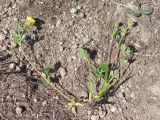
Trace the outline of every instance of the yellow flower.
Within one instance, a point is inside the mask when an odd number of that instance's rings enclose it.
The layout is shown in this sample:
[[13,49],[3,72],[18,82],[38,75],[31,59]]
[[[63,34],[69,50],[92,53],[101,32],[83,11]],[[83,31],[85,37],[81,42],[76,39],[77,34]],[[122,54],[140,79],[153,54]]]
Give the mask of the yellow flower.
[[31,16],[27,16],[26,19],[25,23],[27,26],[31,26],[36,24],[36,20]]

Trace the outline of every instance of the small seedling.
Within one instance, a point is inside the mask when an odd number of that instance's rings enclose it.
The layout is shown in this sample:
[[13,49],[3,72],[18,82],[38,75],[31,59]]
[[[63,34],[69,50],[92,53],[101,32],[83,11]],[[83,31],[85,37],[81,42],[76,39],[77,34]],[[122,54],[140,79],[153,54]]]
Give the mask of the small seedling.
[[79,51],[80,55],[86,60],[89,60],[91,58],[90,55],[87,50],[86,50],[82,48],[80,48]]
[[12,32],[12,35],[14,39],[13,41],[16,45],[20,46],[25,42],[26,36],[26,35],[21,24],[18,24],[16,30]]
[[[127,22],[127,28],[121,27],[123,28],[118,27],[117,29],[117,25],[115,25],[112,33],[112,38],[115,39],[116,42],[118,43],[120,52],[120,57],[119,55],[120,59],[120,63],[124,64],[127,63],[128,63],[128,59],[125,58],[126,56],[134,54],[133,53],[133,52],[132,48],[126,45],[125,40],[125,39],[129,34],[131,30],[135,24],[136,23],[132,20],[130,18]],[[117,24],[117,21],[115,21],[115,24]]]
[[48,65],[41,70],[42,74],[42,76],[45,84],[46,83],[48,85],[49,85],[53,82],[51,78],[51,74],[50,76],[49,72],[51,68],[51,64]]
[[[93,68],[94,69],[90,71],[93,71],[91,72],[93,76],[93,78],[91,81],[90,79],[87,86],[88,90],[88,100],[91,101],[95,101],[97,102],[103,99],[110,88],[110,87],[115,85],[113,84],[117,82],[114,82],[115,78],[114,80],[113,77],[110,76],[110,71],[109,64],[102,64],[97,67]],[[100,82],[101,84],[101,86],[97,87]],[[90,53],[86,53],[87,51],[86,52],[85,50],[85,54],[89,54]]]

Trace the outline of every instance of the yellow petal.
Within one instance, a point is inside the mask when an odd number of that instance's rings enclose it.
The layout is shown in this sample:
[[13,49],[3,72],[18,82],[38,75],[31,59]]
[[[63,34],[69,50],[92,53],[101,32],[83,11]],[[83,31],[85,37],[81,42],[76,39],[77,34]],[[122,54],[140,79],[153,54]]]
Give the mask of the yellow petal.
[[36,24],[36,20],[31,16],[27,16],[26,18],[26,22],[25,22],[27,26],[31,26]]

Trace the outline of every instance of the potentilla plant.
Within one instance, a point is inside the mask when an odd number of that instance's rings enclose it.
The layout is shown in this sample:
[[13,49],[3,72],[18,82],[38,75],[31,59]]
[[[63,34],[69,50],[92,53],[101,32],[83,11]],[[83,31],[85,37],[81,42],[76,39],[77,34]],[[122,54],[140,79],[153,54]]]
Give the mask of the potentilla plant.
[[50,86],[58,93],[67,100],[69,107],[73,107],[82,106],[82,104],[75,98],[70,98],[62,92],[59,88],[54,85],[57,84],[53,82],[52,77],[50,74],[51,64],[49,64],[45,67],[40,70],[38,70],[34,64],[32,62],[26,55],[26,54],[23,49],[23,44],[27,43],[26,42],[26,37],[28,33],[27,32],[31,26],[37,25],[35,24],[37,23],[36,19],[31,16],[27,16],[25,22],[26,23],[19,23],[14,31],[12,31],[12,35],[14,40],[13,40],[15,44],[19,47],[19,51],[22,52],[22,53],[25,58],[36,72],[40,75],[43,81],[46,85]]

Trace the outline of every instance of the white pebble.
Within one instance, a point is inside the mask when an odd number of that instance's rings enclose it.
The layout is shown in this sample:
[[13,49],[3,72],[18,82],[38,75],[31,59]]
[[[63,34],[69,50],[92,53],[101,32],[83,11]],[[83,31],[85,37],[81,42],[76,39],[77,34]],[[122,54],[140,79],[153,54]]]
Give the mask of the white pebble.
[[112,106],[110,109],[112,113],[113,112],[114,113],[117,109],[117,107],[116,106]]
[[73,8],[70,10],[71,14],[75,14],[77,11],[77,9],[75,8]]
[[18,106],[16,109],[16,114],[21,115],[23,110],[22,108]]
[[15,63],[11,63],[9,66],[9,67],[11,70],[16,68],[16,64]]
[[4,40],[6,38],[5,35],[4,35],[0,33],[0,41]]

